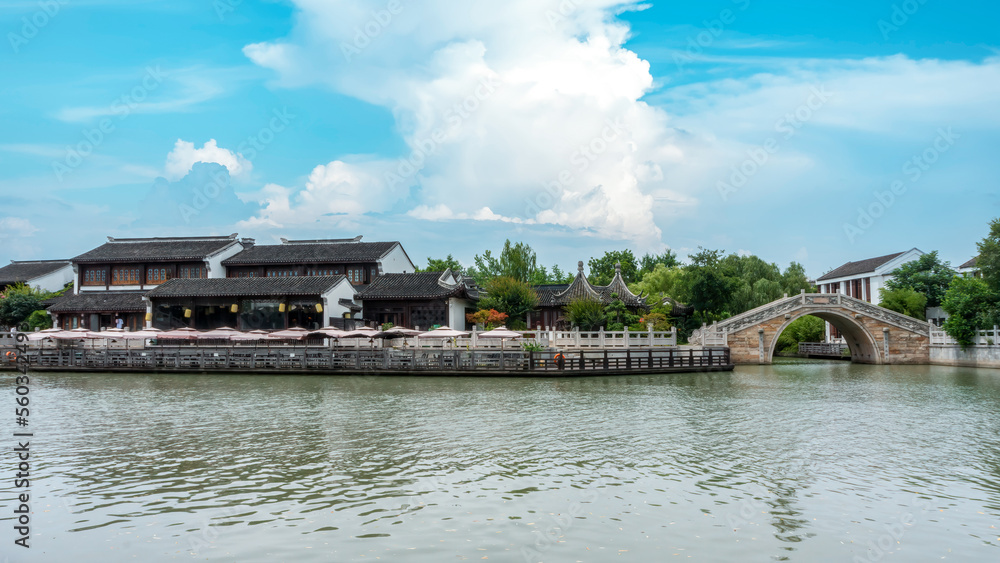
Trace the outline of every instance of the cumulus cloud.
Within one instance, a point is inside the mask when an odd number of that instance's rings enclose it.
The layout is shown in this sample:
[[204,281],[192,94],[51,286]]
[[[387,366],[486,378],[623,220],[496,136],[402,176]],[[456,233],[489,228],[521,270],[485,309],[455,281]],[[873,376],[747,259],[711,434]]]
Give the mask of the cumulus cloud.
[[682,157],[664,113],[640,100],[654,86],[648,63],[623,46],[630,30],[616,17],[623,5],[617,0],[582,0],[551,4],[520,0],[496,4],[435,0],[389,12],[384,2],[297,0],[302,15],[288,40],[248,45],[243,51],[253,62],[277,71],[281,85],[295,87],[318,82],[331,89],[392,110],[409,150],[395,159],[346,158],[315,168],[306,186],[289,195],[287,210],[278,203],[265,209],[260,218],[282,224],[292,220],[314,221],[319,210],[330,215],[384,211],[398,205],[412,210],[410,216],[433,220],[455,219],[554,224],[607,238],[631,240],[641,246],[659,246],[661,233],[653,215],[654,193],[672,192],[659,167]]
[[171,180],[179,180],[188,174],[196,163],[217,163],[228,169],[229,175],[235,178],[248,175],[252,169],[252,164],[241,154],[218,146],[215,139],[210,139],[200,148],[195,148],[194,143],[178,139],[172,151],[168,154],[165,167],[166,176]]

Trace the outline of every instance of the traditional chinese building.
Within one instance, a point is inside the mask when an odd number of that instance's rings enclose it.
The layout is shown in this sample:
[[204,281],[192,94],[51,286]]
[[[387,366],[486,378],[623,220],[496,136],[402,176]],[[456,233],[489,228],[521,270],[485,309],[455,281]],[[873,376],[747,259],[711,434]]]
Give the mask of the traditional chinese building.
[[584,273],[583,261],[578,261],[578,274],[570,284],[545,285],[534,286],[539,299],[536,310],[528,315],[528,327],[548,327],[568,329],[570,324],[565,320],[564,309],[571,302],[580,299],[592,299],[606,305],[619,298],[626,307],[635,312],[648,308],[644,297],[633,294],[628,288],[621,275],[621,265],[616,263],[614,278],[607,286],[596,286],[591,284]]
[[450,327],[457,330],[466,330],[466,314],[475,312],[475,304],[479,297],[479,292],[473,281],[449,270],[444,272],[384,274],[377,277],[368,285],[360,290],[356,299],[362,302],[362,315],[365,320],[380,324],[389,322],[397,326],[428,329],[436,325]]
[[0,268],[0,292],[4,291],[7,287],[21,283],[31,287],[39,288],[45,291],[53,292],[63,289],[66,285],[74,280],[73,269],[70,260],[39,260],[37,261],[13,261],[8,265]]
[[147,293],[148,311],[154,327],[165,330],[181,327],[209,330],[221,327],[228,327],[240,330],[277,330],[294,327],[316,329],[330,325],[343,326],[342,320],[352,316],[353,300],[356,291],[345,275],[329,276],[269,277],[206,279],[172,279]]
[[978,278],[982,277],[981,271],[977,264],[978,256],[967,261],[957,268],[957,273],[964,277],[973,277]]
[[118,318],[122,319],[124,327],[137,331],[146,325],[147,304],[142,298],[145,293],[170,279],[179,278],[192,279],[225,278],[225,270],[222,261],[242,251],[243,246],[234,234],[229,236],[117,239],[109,236],[106,243],[71,260],[74,276],[74,293],[59,300],[48,309],[55,325],[67,329],[82,327],[95,331],[116,326]]
[[413,273],[416,268],[399,242],[362,242],[360,236],[352,239],[310,240],[283,240],[281,245],[253,245],[222,262],[227,269],[227,277],[234,278],[258,277],[345,276],[355,287],[371,284],[379,275],[393,273]]

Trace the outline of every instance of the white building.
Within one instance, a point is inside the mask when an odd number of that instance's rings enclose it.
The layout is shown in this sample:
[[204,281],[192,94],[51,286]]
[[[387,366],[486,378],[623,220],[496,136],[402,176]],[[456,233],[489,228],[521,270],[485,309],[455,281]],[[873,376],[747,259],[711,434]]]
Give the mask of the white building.
[[74,272],[70,260],[40,260],[36,261],[13,261],[8,265],[0,268],[0,291],[9,286],[21,283],[27,286],[50,292],[54,292],[63,289],[66,285],[74,280]]
[[982,276],[980,269],[977,264],[978,256],[967,261],[957,268],[957,273],[964,277],[974,277],[978,278]]
[[[819,277],[816,282],[820,293],[840,293],[875,304],[881,303],[881,291],[892,277],[890,273],[904,264],[917,259],[925,253],[914,247],[908,251],[847,263]],[[827,322],[826,333],[828,343],[840,339],[838,331]]]

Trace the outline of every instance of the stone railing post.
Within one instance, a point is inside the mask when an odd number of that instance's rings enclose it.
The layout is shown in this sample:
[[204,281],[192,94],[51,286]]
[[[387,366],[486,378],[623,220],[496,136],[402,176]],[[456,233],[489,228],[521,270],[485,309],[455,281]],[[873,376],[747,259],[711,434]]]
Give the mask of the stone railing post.
[[581,343],[580,330],[578,326],[575,327],[574,328],[574,339],[575,345],[578,349]]
[[628,327],[624,327],[624,336],[625,348],[629,348],[630,346],[629,328]]
[[599,328],[598,334],[599,340],[599,344],[602,349],[606,347],[606,336],[604,327],[603,326]]
[[653,328],[653,323],[647,323],[648,339],[650,348],[654,347],[655,344]]
[[805,293],[806,293],[805,289],[800,289],[801,303],[804,306],[806,304],[806,300]]
[[707,325],[708,324],[704,323],[702,324],[700,337],[701,335],[701,346],[705,346],[706,344],[707,330]]
[[478,332],[479,326],[477,323],[473,328],[471,335],[471,348],[477,348],[478,344]]

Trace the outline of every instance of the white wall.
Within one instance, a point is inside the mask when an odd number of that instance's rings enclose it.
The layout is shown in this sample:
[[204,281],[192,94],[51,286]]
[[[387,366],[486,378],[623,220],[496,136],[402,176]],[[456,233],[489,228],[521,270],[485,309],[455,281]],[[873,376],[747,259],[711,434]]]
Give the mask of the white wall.
[[401,245],[396,245],[385,257],[380,260],[381,269],[380,273],[413,273],[416,267],[407,256]]
[[448,302],[448,314],[449,326],[453,329],[462,331],[467,330],[467,324],[465,316],[465,308],[475,306],[471,301],[457,298],[450,298]]
[[1000,346],[972,346],[965,350],[956,345],[935,345],[930,347],[930,363],[938,365],[959,366],[985,368],[1000,368]]
[[344,314],[351,310],[339,304],[339,299],[348,299],[352,301],[357,292],[353,285],[349,282],[345,276],[342,276],[342,280],[330,290],[322,295],[324,308],[323,315],[323,319],[336,318],[343,318]]
[[243,245],[234,240],[233,243],[219,251],[215,254],[208,257],[205,261],[208,267],[208,278],[227,278],[226,268],[220,263],[223,261],[239,253],[244,249]]
[[29,280],[26,284],[32,287],[39,287],[46,291],[54,291],[61,290],[68,283],[74,281],[74,273],[71,264],[67,265],[51,273]]

